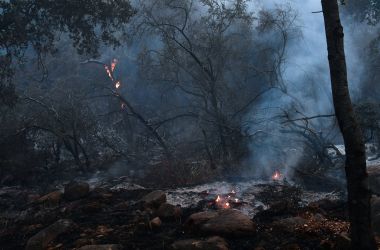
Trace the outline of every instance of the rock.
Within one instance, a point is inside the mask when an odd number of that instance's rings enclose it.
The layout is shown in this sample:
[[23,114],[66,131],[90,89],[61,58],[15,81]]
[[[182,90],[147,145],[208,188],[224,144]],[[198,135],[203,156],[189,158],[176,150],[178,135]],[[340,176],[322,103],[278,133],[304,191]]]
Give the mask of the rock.
[[80,199],[85,197],[88,195],[90,188],[88,183],[84,182],[71,182],[65,186],[64,189],[64,198],[67,200],[72,201]]
[[196,240],[194,239],[182,240],[174,242],[171,246],[173,250],[228,250],[228,244],[223,238],[216,236],[209,238],[206,240]]
[[81,209],[84,213],[91,213],[89,214],[94,213],[101,212],[103,210],[104,206],[105,205],[103,205],[97,201],[93,201],[93,202],[88,203],[82,206]]
[[204,212],[200,212],[192,214],[187,220],[185,223],[185,227],[191,230],[195,230],[199,229],[200,225],[204,224],[204,223],[213,218],[217,216],[218,216],[218,214],[217,212],[205,211]]
[[35,235],[31,237],[28,241],[26,246],[26,250],[41,250],[46,249],[49,243],[55,239],[61,234],[65,233],[66,232],[74,226],[74,223],[70,220],[62,219],[57,221],[53,224],[42,230]]
[[150,223],[153,229],[154,228],[158,228],[160,227],[162,223],[160,218],[158,217],[156,217],[150,221]]
[[145,207],[153,207],[158,208],[161,204],[166,202],[166,195],[163,191],[159,190],[156,190],[144,196],[141,200],[143,203]]
[[254,222],[248,216],[237,210],[231,209],[227,209],[225,210],[221,210],[218,212],[218,216],[212,218],[205,223],[200,227],[201,231],[208,234],[220,235],[231,236],[237,236],[250,235],[254,234],[256,230],[256,226]]
[[217,212],[209,212],[209,211],[192,214],[186,222],[184,226],[193,231],[200,231],[204,233],[209,234],[231,236],[235,236],[250,235],[254,233],[256,229],[256,225],[248,216],[237,210],[233,209],[226,209],[224,210],[220,210]]
[[80,247],[78,250],[121,250],[122,248],[122,246],[121,245],[113,244],[105,244],[103,245],[88,245]]
[[114,208],[116,210],[121,210],[119,211],[126,210],[130,207],[129,202],[125,201],[123,202],[121,202],[115,205]]
[[62,199],[62,192],[58,190],[56,191],[54,191],[43,196],[36,200],[37,203],[41,203],[52,206],[58,206]]
[[157,215],[158,216],[163,219],[173,218],[174,219],[176,212],[176,206],[175,206],[171,204],[166,203],[162,203],[159,207],[156,213]]
[[28,194],[27,198],[27,202],[30,203],[38,202],[38,201],[41,197],[41,196],[35,193],[31,193],[33,194]]

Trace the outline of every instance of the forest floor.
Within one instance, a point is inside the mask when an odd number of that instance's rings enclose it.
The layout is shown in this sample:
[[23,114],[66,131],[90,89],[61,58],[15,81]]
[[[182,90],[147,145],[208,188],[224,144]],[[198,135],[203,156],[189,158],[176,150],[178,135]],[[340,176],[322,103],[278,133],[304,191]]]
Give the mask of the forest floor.
[[0,204],[1,208],[0,221],[0,249],[83,249],[221,249],[248,249],[252,250],[275,249],[347,249],[350,242],[348,235],[347,209],[344,201],[337,196],[332,197],[316,195],[313,199],[307,199],[305,193],[299,188],[283,182],[248,183],[245,190],[233,190],[225,183],[216,183],[219,187],[225,185],[224,192],[207,185],[198,188],[171,190],[154,190],[127,183],[119,178],[116,183],[105,185],[91,186],[84,182],[74,182],[67,184],[63,190],[58,190],[45,194],[18,187],[9,187],[0,189]]

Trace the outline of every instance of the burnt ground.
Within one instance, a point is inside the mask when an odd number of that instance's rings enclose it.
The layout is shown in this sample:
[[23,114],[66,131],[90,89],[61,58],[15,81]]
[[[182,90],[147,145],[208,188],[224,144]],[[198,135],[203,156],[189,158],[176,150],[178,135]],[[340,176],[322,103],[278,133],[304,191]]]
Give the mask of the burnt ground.
[[[93,189],[78,199],[69,199],[58,192],[44,196],[18,188],[1,189],[0,197],[1,213],[0,244],[2,250],[15,249],[25,249],[29,239],[45,228],[61,219],[68,219],[72,221],[68,229],[56,236],[41,249],[73,249],[88,245],[111,244],[119,244],[122,249],[171,249],[171,244],[181,239],[202,239],[210,236],[200,232],[189,231],[183,224],[191,214],[205,210],[204,203],[200,202],[189,208],[182,208],[179,216],[168,217],[162,218],[162,224],[158,226],[152,226],[149,221],[157,216],[140,201],[143,196],[153,191],[148,189],[127,190],[123,189],[115,190],[107,187]],[[270,184],[262,189],[261,195],[268,197],[267,203],[269,208],[257,213],[253,219],[256,225],[255,232],[247,236],[223,235],[230,249],[346,249],[349,242],[348,233],[347,210],[344,201],[326,199],[310,203],[306,206],[301,206],[297,198],[300,191],[296,188],[285,188],[280,191],[276,192]]]

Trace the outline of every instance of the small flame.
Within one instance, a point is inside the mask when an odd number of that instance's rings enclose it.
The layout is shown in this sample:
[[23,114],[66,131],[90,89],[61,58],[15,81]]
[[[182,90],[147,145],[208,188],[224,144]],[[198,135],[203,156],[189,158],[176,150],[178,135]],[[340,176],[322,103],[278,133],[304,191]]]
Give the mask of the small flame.
[[272,180],[277,181],[282,179],[283,175],[277,170],[273,173],[272,178]]
[[230,203],[228,202],[226,202],[224,208],[229,208],[230,207]]
[[109,67],[110,66],[104,65],[104,67],[109,78],[113,81],[114,80],[112,74],[112,72]]
[[222,201],[221,200],[220,196],[218,195],[215,201],[218,202]]
[[114,58],[111,63],[111,71],[112,73],[115,69],[118,62],[118,60]]
[[117,81],[115,84],[115,88],[118,89],[121,85],[120,81]]

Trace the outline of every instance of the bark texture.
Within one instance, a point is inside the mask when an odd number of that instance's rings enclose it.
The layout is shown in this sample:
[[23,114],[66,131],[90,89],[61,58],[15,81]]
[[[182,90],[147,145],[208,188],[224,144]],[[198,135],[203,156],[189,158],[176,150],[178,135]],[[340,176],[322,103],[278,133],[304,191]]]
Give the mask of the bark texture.
[[348,199],[350,223],[350,230],[352,242],[352,249],[358,250],[377,249],[373,234],[371,227],[370,204],[371,194],[369,188],[366,167],[365,146],[363,140],[363,136],[354,113],[348,87],[346,63],[344,49],[344,37],[343,28],[340,21],[338,4],[337,0],[322,0],[322,6],[324,18],[328,52],[334,108],[338,123],[343,136],[346,150],[346,158],[345,167],[347,182]]

